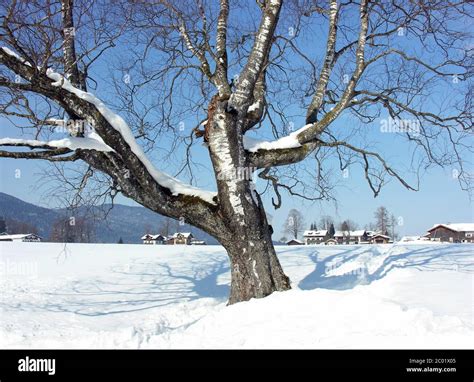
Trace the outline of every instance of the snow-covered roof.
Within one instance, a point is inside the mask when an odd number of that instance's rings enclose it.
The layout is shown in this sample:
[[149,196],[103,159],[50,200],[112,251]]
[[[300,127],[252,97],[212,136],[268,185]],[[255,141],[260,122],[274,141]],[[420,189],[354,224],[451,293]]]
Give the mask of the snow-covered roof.
[[150,239],[155,240],[162,239],[166,239],[166,237],[160,234],[146,234],[141,237],[141,240]]
[[173,233],[172,238],[176,238],[179,236],[177,235],[182,235],[183,237],[188,238],[190,236],[192,236],[192,233],[188,233],[190,232],[186,233],[178,232],[174,234]]
[[402,242],[406,242],[417,241],[421,240],[420,236],[404,236],[398,241]]
[[328,231],[326,230],[306,230],[308,231],[304,231],[304,237],[317,237],[326,236]]
[[207,243],[203,240],[193,239],[191,239],[191,243],[194,244],[205,244]]
[[377,233],[373,235],[372,234],[371,238],[380,237],[388,239],[390,239],[390,236],[385,235],[380,233]]
[[350,236],[351,237],[358,236],[362,236],[367,232],[364,230],[358,230],[354,231],[335,231],[334,237],[346,237]]
[[368,237],[370,238],[376,236],[387,236],[383,234],[382,231],[375,231],[367,230],[365,231]]
[[28,237],[36,237],[41,238],[41,237],[35,234],[30,233],[28,234],[10,234],[12,235],[6,234],[1,234],[0,236],[0,240],[15,240],[22,239]]
[[296,242],[300,244],[304,244],[304,242],[297,239],[293,239],[286,241],[286,245],[287,244],[291,242]]
[[469,232],[473,231],[474,233],[474,223],[454,223],[452,224],[436,224],[431,228],[428,231],[428,232],[440,226],[445,227],[454,231],[461,232]]

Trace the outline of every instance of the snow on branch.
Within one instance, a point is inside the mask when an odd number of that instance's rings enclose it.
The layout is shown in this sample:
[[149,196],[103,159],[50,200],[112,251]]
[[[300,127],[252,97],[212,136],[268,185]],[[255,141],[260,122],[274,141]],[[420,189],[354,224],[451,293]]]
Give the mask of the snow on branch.
[[23,64],[24,64],[31,67],[31,65],[28,61],[21,57],[16,53],[10,49],[6,47],[1,47],[2,50],[10,56],[14,57],[15,58]]
[[101,114],[116,131],[118,131],[133,152],[145,167],[159,185],[170,190],[173,195],[186,195],[198,197],[209,203],[214,204],[214,198],[218,193],[203,190],[185,183],[155,168],[155,167],[147,157],[141,147],[136,141],[130,128],[123,118],[109,109],[102,101],[90,92],[86,92],[75,87],[65,78],[60,74],[48,69],[46,73],[48,77],[54,81],[51,85],[57,86],[74,94],[81,99],[94,105]]
[[[136,156],[159,185],[170,190],[173,195],[186,195],[198,197],[211,204],[215,204],[214,199],[218,193],[203,190],[185,183],[171,176],[156,169],[136,141],[130,128],[123,118],[109,109],[102,101],[93,94],[77,88],[66,78],[49,67],[46,72],[46,76],[53,81],[52,86],[59,87],[67,91],[81,99],[95,106],[97,110],[105,119],[122,137]],[[113,149],[106,145],[96,133],[92,133],[96,136],[87,138],[68,138],[59,141],[45,142],[37,143],[39,144],[54,145],[55,149],[59,144],[63,147],[76,148],[85,148],[103,151],[111,151]],[[29,64],[24,59],[8,48],[4,47],[0,47],[4,52],[18,61],[27,65]]]
[[34,148],[52,148],[50,149],[66,148],[72,150],[76,150],[80,149],[87,150],[93,150],[105,152],[114,151],[111,147],[107,145],[99,138],[86,137],[82,138],[76,137],[70,137],[59,140],[45,141],[24,139],[6,138],[0,138],[0,146],[18,146]]
[[278,139],[273,141],[268,141],[260,140],[244,136],[243,139],[244,148],[249,152],[253,153],[262,150],[269,150],[288,149],[297,148],[302,146],[298,139],[299,134],[300,134],[314,124],[309,124],[304,126],[298,130],[291,133],[287,136]]

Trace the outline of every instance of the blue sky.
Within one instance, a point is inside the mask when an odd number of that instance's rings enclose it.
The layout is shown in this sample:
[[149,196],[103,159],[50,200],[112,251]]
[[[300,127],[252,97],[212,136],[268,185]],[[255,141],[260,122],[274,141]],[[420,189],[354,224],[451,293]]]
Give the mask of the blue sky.
[[[339,185],[335,191],[337,205],[333,202],[311,202],[295,197],[290,197],[283,193],[283,206],[275,211],[271,204],[272,193],[265,194],[264,199],[268,213],[272,215],[276,240],[282,236],[282,227],[289,210],[293,208],[299,209],[304,215],[308,226],[313,221],[318,221],[322,215],[331,215],[338,221],[350,219],[358,223],[361,228],[374,220],[373,215],[376,208],[383,205],[403,223],[397,230],[400,235],[422,234],[435,223],[460,222],[473,222],[474,210],[468,194],[461,189],[453,174],[456,168],[432,168],[421,174],[420,190],[416,192],[407,190],[395,180],[390,181],[375,200],[364,176],[362,169],[357,166],[350,167],[349,177],[343,177],[336,166],[337,162],[335,157],[327,162],[332,176]],[[0,191],[13,195],[28,202],[53,207],[58,204],[47,195],[41,173],[49,168],[48,162],[7,159],[0,160]],[[369,142],[379,149],[394,167],[401,170],[402,174],[406,175],[407,159],[411,154],[409,147],[396,134],[385,134],[380,131],[381,121],[377,120],[370,124],[361,126],[347,115],[334,123],[333,130],[349,136],[353,130],[360,129],[358,136],[351,137],[359,144]],[[198,172],[197,184],[203,188],[214,189],[214,183],[206,149],[198,144],[193,150],[195,160],[210,170]],[[98,62],[93,70],[99,79],[98,89],[93,92],[100,98],[114,101],[113,89],[107,85],[107,78],[103,72],[113,70],[106,61]],[[19,137],[18,130],[8,121],[0,117],[1,137]],[[316,56],[323,51],[324,39],[311,39],[302,43]],[[287,110],[294,118],[294,125],[296,129],[303,124],[304,111],[295,106]],[[432,103],[443,102],[449,87],[440,87],[429,96]],[[188,116],[185,120],[186,134],[204,115]],[[267,124],[267,129],[257,133],[260,138],[273,139]],[[157,149],[152,155],[153,162],[163,165]],[[326,33],[326,26],[312,26],[316,32]],[[133,201],[121,197],[116,202],[134,205]],[[401,45],[411,45],[410,36],[404,36],[405,40],[400,40]],[[176,171],[176,166],[168,162],[166,170],[172,173]],[[125,52],[119,44],[115,51],[121,58]],[[160,146],[166,146],[169,142],[162,140]],[[262,185],[264,181],[257,179],[257,186]],[[413,177],[408,174],[408,180],[415,181]],[[473,158],[466,158],[471,164]],[[62,138],[58,134],[53,138]]]
[[[333,202],[309,202],[300,198],[287,196],[283,193],[283,204],[280,209],[274,210],[271,203],[272,193],[265,194],[264,199],[268,213],[273,216],[272,223],[275,228],[275,238],[279,238],[283,235],[281,230],[289,210],[294,207],[303,213],[308,224],[312,221],[318,221],[322,215],[331,215],[338,221],[348,218],[356,222],[362,227],[373,220],[374,210],[381,205],[386,206],[397,218],[401,217],[402,225],[397,228],[400,235],[422,234],[435,223],[460,222],[472,222],[474,210],[468,194],[460,189],[459,185],[452,174],[452,169],[433,169],[422,176],[419,192],[408,191],[396,181],[392,181],[384,187],[378,197],[374,198],[365,180],[361,169],[353,168],[346,179],[339,173],[341,184],[336,190],[337,204]],[[41,161],[7,159],[0,159],[0,172],[1,178],[0,191],[13,195],[26,201],[53,208],[56,204],[48,195],[41,173],[49,168],[49,163]],[[132,201],[121,196],[116,202],[131,205],[136,203]],[[209,173],[200,183],[213,184]],[[5,129],[6,121],[2,120],[2,131],[11,129]],[[257,178],[257,186],[261,186],[263,181]]]

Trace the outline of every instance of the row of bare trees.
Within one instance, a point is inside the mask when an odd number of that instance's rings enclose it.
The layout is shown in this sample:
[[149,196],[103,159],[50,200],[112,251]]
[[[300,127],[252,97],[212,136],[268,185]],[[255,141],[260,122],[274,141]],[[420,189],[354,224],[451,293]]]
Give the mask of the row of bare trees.
[[[379,206],[374,213],[374,221],[364,226],[366,230],[378,232],[396,239],[397,235],[397,228],[403,224],[402,218],[396,218],[394,214],[389,212],[385,206]],[[362,226],[350,219],[346,219],[338,223],[329,215],[322,215],[318,222],[314,221],[309,225],[309,230],[327,230],[331,238],[334,234],[336,228],[341,231],[346,232],[356,230]],[[285,222],[283,228],[283,232],[293,239],[301,238],[302,233],[308,228],[304,215],[298,209],[291,209]],[[287,237],[285,236],[280,239],[280,242],[287,242]]]

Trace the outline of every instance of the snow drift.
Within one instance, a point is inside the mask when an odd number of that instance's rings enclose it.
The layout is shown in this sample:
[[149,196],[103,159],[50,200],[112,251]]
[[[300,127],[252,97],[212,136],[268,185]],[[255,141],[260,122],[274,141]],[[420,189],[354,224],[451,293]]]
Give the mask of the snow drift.
[[264,299],[226,306],[230,278],[227,258],[221,246],[171,246],[23,243],[0,243],[0,348],[319,348],[472,348],[474,335],[473,298],[474,246],[467,244],[436,245],[322,246],[278,247],[277,251],[286,272],[291,277],[293,290],[274,294]]

